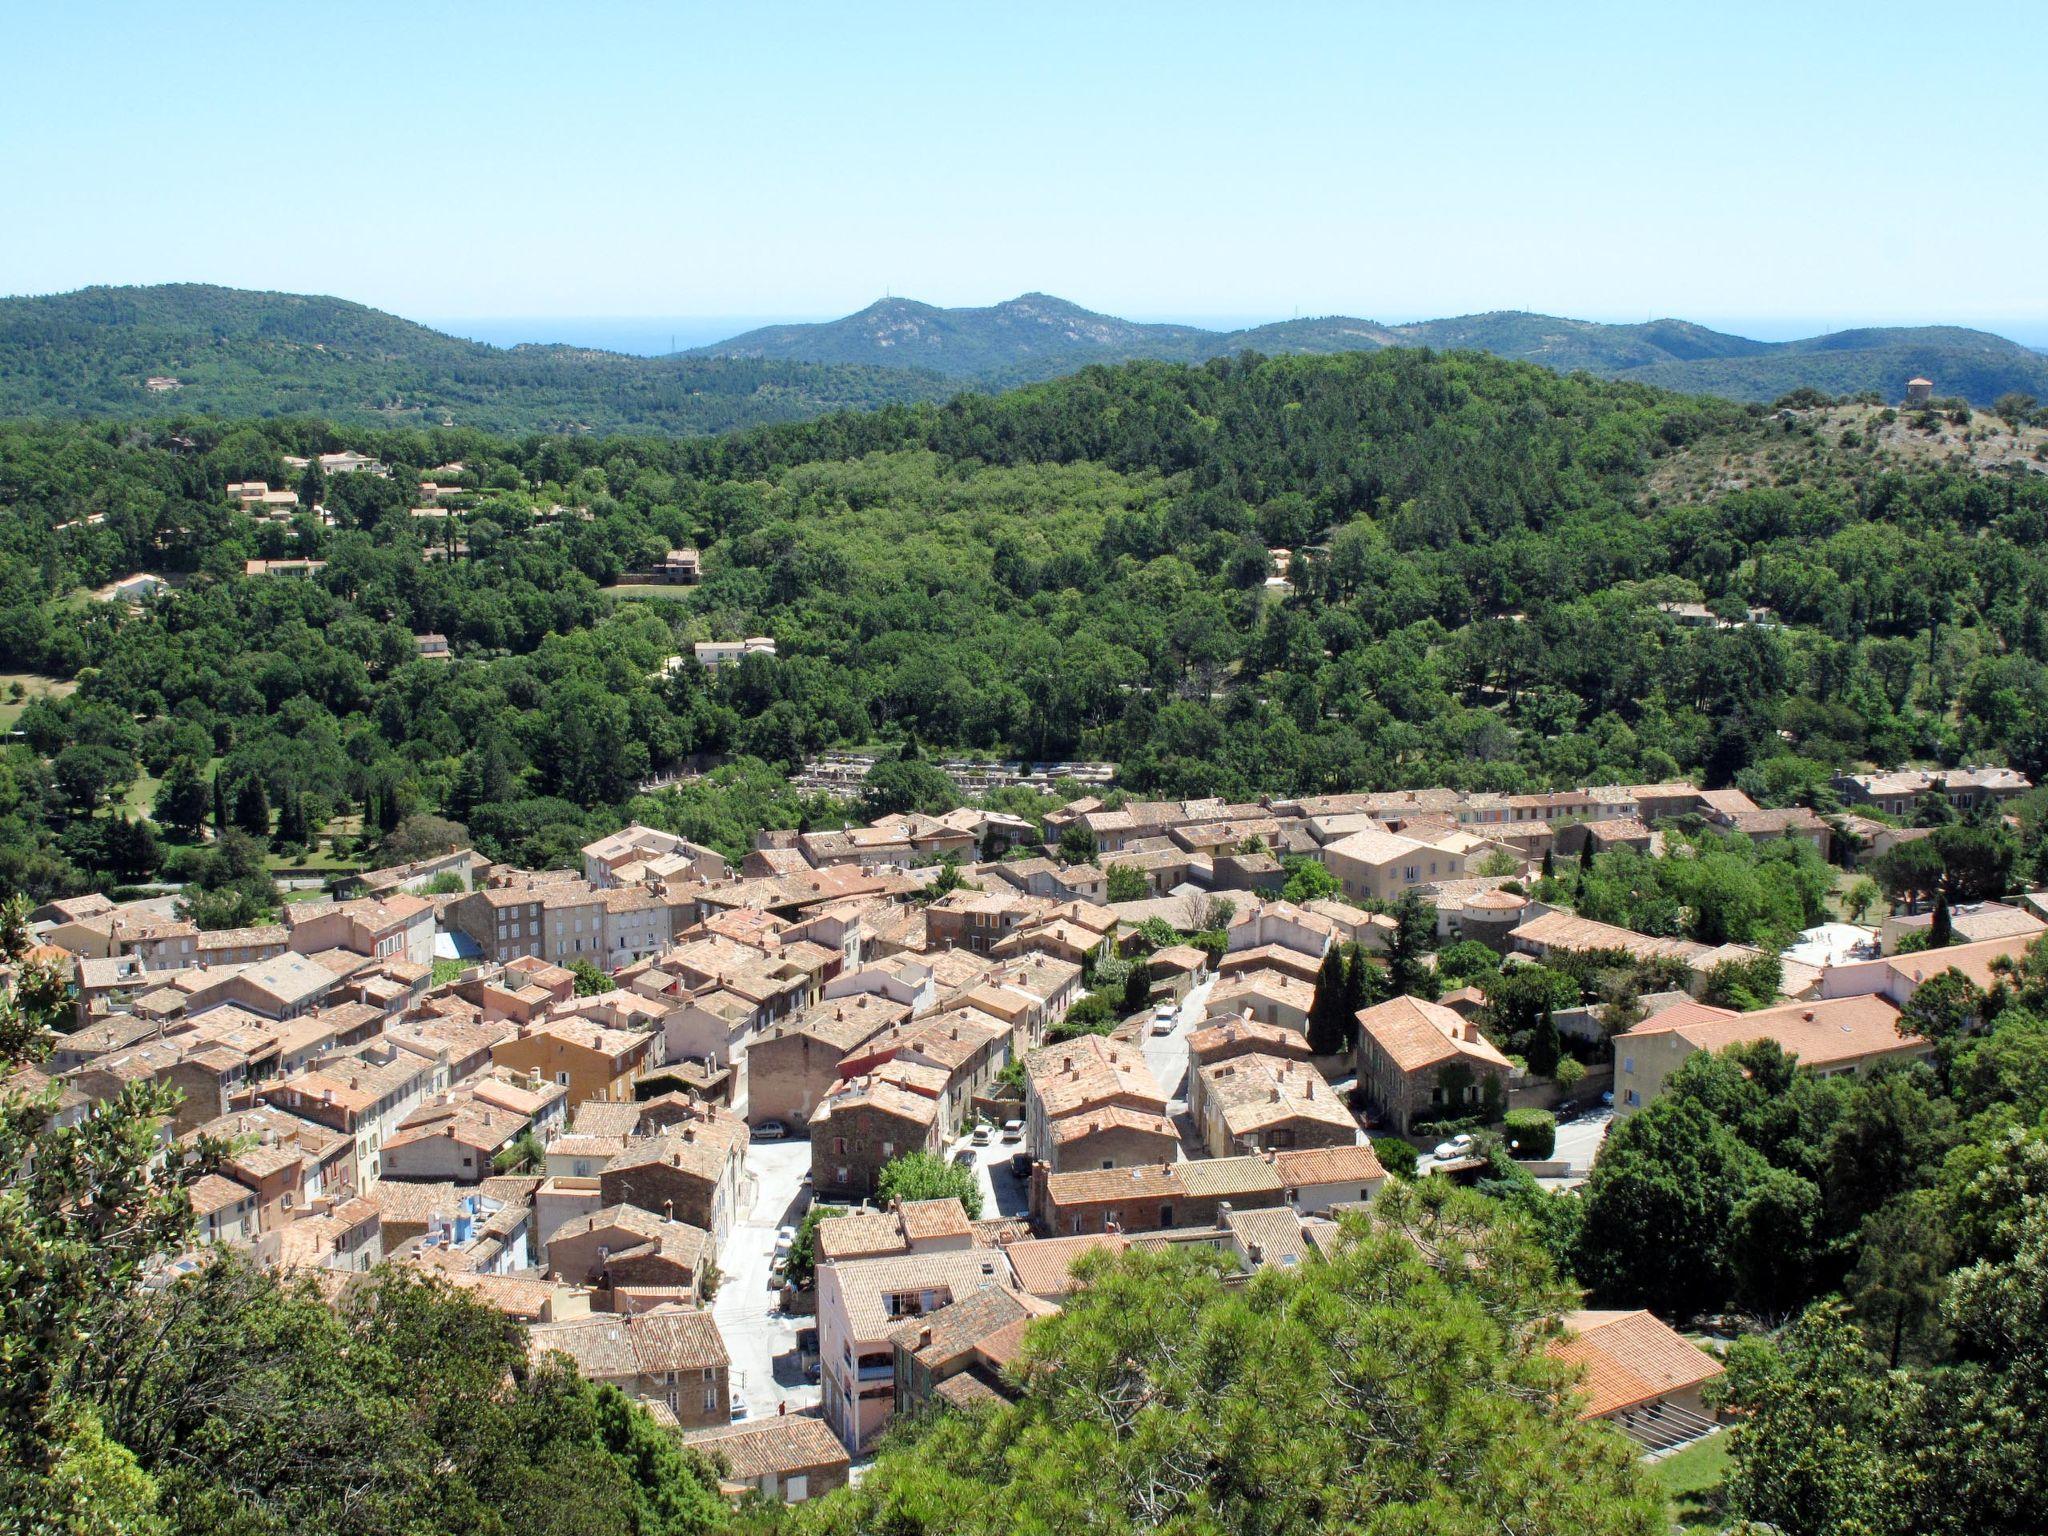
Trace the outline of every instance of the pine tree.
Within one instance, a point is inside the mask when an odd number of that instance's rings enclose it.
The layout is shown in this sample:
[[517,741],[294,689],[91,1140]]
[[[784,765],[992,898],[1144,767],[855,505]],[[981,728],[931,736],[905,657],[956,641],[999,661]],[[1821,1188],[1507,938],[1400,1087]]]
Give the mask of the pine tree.
[[259,776],[251,775],[243,780],[236,790],[233,809],[234,825],[252,837],[267,838],[271,830],[271,808],[266,790]]
[[208,787],[191,760],[180,757],[171,763],[158,790],[153,807],[154,818],[162,825],[188,837],[194,836],[206,818],[209,801]]

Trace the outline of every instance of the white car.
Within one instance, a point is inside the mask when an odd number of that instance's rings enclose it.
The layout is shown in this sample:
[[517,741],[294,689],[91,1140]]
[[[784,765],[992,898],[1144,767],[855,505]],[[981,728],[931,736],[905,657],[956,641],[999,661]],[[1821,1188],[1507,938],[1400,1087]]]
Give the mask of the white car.
[[748,1404],[743,1383],[736,1381],[731,1390],[730,1401],[730,1418],[734,1421],[744,1420],[748,1415]]
[[1460,1154],[1460,1149],[1452,1142],[1447,1141],[1437,1144],[1432,1150],[1431,1156],[1438,1161],[1448,1161],[1456,1159]]
[[982,1124],[976,1126],[970,1138],[972,1145],[976,1147],[985,1147],[991,1144],[993,1135],[988,1125]]
[[786,1225],[778,1229],[773,1250],[777,1256],[786,1255],[793,1245],[797,1234],[795,1227]]
[[750,1139],[767,1142],[779,1141],[786,1138],[789,1133],[786,1125],[781,1120],[769,1119],[754,1127]]
[[1020,1120],[1012,1119],[1003,1124],[1001,1135],[1001,1140],[1007,1144],[1019,1143],[1023,1140],[1024,1132],[1024,1123]]

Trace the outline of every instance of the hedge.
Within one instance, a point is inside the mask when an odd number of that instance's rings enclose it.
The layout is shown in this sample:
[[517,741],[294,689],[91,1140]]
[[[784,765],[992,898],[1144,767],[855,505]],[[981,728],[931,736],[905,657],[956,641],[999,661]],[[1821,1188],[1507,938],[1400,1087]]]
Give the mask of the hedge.
[[1515,1157],[1522,1160],[1548,1160],[1555,1150],[1556,1119],[1549,1111],[1525,1108],[1512,1110],[1504,1117],[1503,1128],[1505,1136]]

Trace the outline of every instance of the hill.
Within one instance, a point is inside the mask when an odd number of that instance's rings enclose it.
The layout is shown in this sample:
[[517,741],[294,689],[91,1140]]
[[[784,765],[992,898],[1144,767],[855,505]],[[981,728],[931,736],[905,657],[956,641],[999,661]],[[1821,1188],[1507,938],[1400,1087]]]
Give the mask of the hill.
[[945,309],[907,299],[887,299],[838,321],[761,328],[685,354],[692,357],[921,368],[964,383],[1000,386],[1055,377],[1087,365],[1140,359],[1195,362],[1248,350],[1273,355],[1370,351],[1399,346],[1482,351],[1567,372],[1579,370],[1678,390],[1767,403],[1803,385],[1836,395],[1871,391],[1895,400],[1910,376],[1930,376],[1940,391],[1986,405],[2008,390],[2048,396],[2048,362],[2038,353],[1994,334],[1955,327],[1870,328],[1781,343],[1758,341],[1675,319],[1620,325],[1509,311],[1391,325],[1345,316],[1299,319],[1232,331],[1130,322],[1035,292],[988,307]]
[[654,430],[687,434],[810,417],[830,410],[942,397],[948,388],[938,377],[902,368],[827,366],[809,362],[642,358],[562,346],[496,348],[455,338],[360,304],[333,298],[180,284],[149,287],[97,287],[60,295],[0,299],[0,413],[9,416],[318,415],[346,424],[461,425],[500,431]]

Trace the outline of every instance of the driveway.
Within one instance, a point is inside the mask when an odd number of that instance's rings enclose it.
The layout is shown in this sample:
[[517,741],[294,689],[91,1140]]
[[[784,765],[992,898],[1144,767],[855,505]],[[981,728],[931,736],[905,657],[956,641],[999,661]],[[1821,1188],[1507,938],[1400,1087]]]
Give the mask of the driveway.
[[1614,1110],[1599,1106],[1557,1126],[1554,1160],[1569,1164],[1574,1175],[1581,1178],[1590,1172],[1614,1119]]
[[780,1292],[768,1283],[778,1227],[796,1225],[810,1202],[810,1187],[803,1181],[810,1168],[811,1148],[808,1141],[750,1142],[745,1158],[752,1203],[735,1220],[717,1260],[722,1277],[712,1310],[730,1357],[732,1386],[746,1394],[748,1418],[772,1416],[783,1403],[792,1411],[817,1403],[820,1389],[805,1380],[796,1351],[797,1334],[810,1320],[783,1317],[779,1309]]
[[1010,1157],[1023,1149],[1024,1142],[1004,1143],[997,1134],[987,1147],[973,1147],[969,1133],[958,1137],[947,1150],[947,1157],[957,1161],[964,1155],[971,1160],[982,1189],[982,1218],[1023,1217],[1028,1213],[1028,1180],[1012,1173],[1009,1164]]

